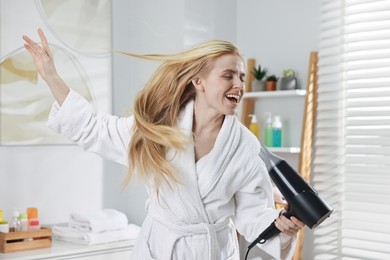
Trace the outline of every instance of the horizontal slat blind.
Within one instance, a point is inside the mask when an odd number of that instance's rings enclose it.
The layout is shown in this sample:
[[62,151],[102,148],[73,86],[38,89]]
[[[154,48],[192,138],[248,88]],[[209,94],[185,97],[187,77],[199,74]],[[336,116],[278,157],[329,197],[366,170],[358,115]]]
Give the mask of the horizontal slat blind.
[[[346,0],[345,17],[344,47],[345,67],[344,75],[347,94],[345,98],[346,109],[345,118],[345,137],[346,151],[345,156],[343,193],[344,201],[342,224],[343,234],[341,242],[343,256],[359,259],[390,259],[390,250],[389,246],[390,238],[390,203],[384,201],[390,201],[390,157],[389,153],[390,143],[390,7],[390,1],[368,1]],[[361,84],[358,88],[355,84]],[[366,87],[361,87],[363,83]]]
[[[390,119],[390,1],[370,0],[323,0],[321,23],[321,41],[319,53],[319,86],[315,151],[313,171],[313,185],[335,210],[334,214],[314,231],[314,246],[313,251],[315,259],[390,259]],[[340,20],[330,22],[329,17]]]
[[340,211],[342,204],[340,199],[342,187],[340,179],[343,161],[342,151],[343,143],[343,132],[340,126],[344,116],[343,113],[344,100],[342,64],[343,64],[342,50],[343,16],[343,8],[342,1],[335,1],[323,0],[321,11],[320,46],[318,54],[319,55],[317,119],[314,144],[314,156],[312,176],[313,176],[313,186],[319,193],[321,197],[331,205],[334,210],[331,216],[313,231],[314,238],[313,243],[313,251],[314,259],[337,259],[338,253],[340,232],[339,225]]

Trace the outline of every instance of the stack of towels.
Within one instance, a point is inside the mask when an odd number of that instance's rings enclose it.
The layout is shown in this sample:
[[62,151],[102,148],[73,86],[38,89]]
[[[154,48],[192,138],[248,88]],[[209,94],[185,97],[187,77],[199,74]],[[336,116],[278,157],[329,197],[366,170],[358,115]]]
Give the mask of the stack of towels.
[[69,222],[66,226],[60,225],[56,225],[52,227],[53,238],[64,241],[88,245],[92,245],[135,239],[139,233],[140,227],[134,224],[128,224],[127,216],[123,213],[114,209],[102,209],[102,210],[91,212],[79,212],[70,214]]

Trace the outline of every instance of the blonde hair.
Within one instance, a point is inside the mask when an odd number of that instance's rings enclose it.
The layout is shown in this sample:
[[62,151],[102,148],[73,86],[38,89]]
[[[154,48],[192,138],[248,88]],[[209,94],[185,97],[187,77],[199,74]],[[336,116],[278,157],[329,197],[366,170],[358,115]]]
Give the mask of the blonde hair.
[[229,42],[221,40],[213,40],[198,45],[192,48],[173,54],[155,54],[139,55],[123,53],[127,55],[139,58],[162,61],[164,61],[158,68],[136,98],[134,106],[134,116],[135,122],[132,131],[132,137],[129,146],[129,168],[128,173],[125,179],[125,184],[127,184],[136,171],[138,177],[145,178],[151,174],[157,188],[159,187],[162,182],[166,182],[172,189],[171,182],[175,183],[180,182],[180,178],[174,170],[166,158],[166,153],[168,149],[173,148],[179,150],[183,150],[185,145],[192,142],[175,126],[180,111],[187,102],[195,97],[195,89],[192,83],[192,79],[197,75],[207,70],[206,67],[217,58],[226,54],[233,54],[241,57],[237,48]]

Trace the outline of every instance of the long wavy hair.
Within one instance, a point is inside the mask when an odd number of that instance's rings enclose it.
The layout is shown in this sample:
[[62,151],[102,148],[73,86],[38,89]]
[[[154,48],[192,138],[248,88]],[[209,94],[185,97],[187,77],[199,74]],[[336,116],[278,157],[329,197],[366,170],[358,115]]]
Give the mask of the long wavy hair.
[[166,153],[168,149],[173,148],[179,150],[183,150],[186,145],[192,143],[176,126],[176,122],[180,111],[187,102],[195,97],[195,88],[191,82],[196,76],[209,71],[209,67],[216,58],[226,54],[232,54],[241,56],[237,48],[231,42],[220,40],[213,40],[195,46],[189,49],[173,54],[152,54],[140,55],[125,53],[124,54],[138,58],[161,61],[163,62],[154,73],[145,86],[138,95],[135,101],[134,108],[134,118],[135,122],[132,131],[132,137],[129,146],[129,169],[125,181],[125,186],[135,174],[140,178],[152,177],[157,188],[165,181],[172,188],[171,183],[181,183],[180,178],[166,158]]

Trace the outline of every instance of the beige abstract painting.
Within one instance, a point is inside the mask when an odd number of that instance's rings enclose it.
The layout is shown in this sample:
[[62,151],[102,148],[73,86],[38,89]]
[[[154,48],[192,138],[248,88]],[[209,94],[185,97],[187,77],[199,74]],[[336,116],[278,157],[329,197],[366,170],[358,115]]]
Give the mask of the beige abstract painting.
[[41,27],[45,32],[52,50],[58,72],[70,87],[84,96],[99,111],[111,112],[111,0],[87,0],[83,1],[75,0],[0,0],[0,127],[0,145],[32,145],[55,144],[67,144],[67,141],[46,127],[47,118],[54,100],[44,81],[39,77],[31,58],[27,51],[23,47],[22,35],[26,34],[38,41],[36,30]]

